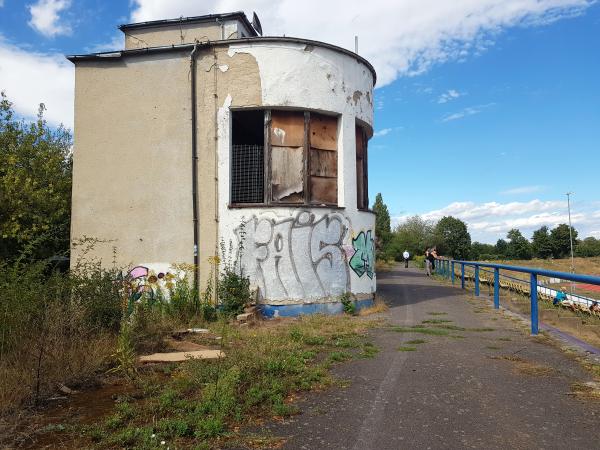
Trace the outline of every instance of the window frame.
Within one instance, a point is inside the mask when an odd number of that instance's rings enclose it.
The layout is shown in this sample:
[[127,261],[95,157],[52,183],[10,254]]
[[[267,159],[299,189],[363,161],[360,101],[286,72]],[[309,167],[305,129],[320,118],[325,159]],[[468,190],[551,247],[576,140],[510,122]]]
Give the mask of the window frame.
[[[302,109],[284,108],[232,108],[230,113],[247,110],[261,110],[264,114],[264,149],[263,153],[264,159],[264,197],[262,203],[236,203],[232,202],[233,182],[232,166],[233,144],[231,138],[229,148],[230,155],[229,162],[229,190],[228,209],[271,207],[298,207],[345,209],[339,205],[339,172],[340,128],[341,114],[326,113]],[[302,202],[290,202],[273,200],[272,179],[272,146],[271,137],[272,111],[293,112],[303,113],[304,119],[304,136],[302,148],[303,160],[303,197]],[[336,152],[336,203],[311,202],[311,176],[310,172],[311,168],[310,123],[311,112],[318,115],[336,118],[337,127],[336,132],[336,141],[337,145]],[[233,121],[230,119],[230,136],[233,136]]]
[[[355,125],[355,136],[359,135],[359,131],[362,142],[362,180],[360,180],[359,179],[358,167],[359,161],[357,139],[355,138],[356,173],[356,186],[357,194],[356,203],[358,211],[371,211],[369,207],[368,178],[368,144],[369,136],[366,127],[356,122]],[[360,197],[359,183],[362,181],[362,190],[363,198]]]

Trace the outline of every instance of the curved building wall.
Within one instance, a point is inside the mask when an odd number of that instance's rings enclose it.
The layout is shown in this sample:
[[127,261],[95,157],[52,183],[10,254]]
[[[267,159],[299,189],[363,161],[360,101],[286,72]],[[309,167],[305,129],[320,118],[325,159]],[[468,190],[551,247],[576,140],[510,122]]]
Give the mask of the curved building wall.
[[[341,310],[340,295],[350,292],[356,301],[372,301],[376,285],[374,243],[375,216],[372,212],[357,210],[356,128],[358,124],[366,129],[368,136],[372,134],[373,112],[372,98],[373,76],[367,67],[352,56],[331,49],[298,43],[254,42],[229,45],[228,56],[250,55],[257,62],[260,81],[260,104],[241,105],[234,92],[228,93],[219,107],[217,117],[218,145],[219,237],[226,245],[237,242],[242,234],[244,245],[242,263],[253,284],[259,287],[266,314],[296,314],[304,312]],[[245,108],[288,109],[321,113],[337,116],[337,206],[322,207],[305,204],[294,206],[267,205],[236,207],[231,205],[231,111]]]

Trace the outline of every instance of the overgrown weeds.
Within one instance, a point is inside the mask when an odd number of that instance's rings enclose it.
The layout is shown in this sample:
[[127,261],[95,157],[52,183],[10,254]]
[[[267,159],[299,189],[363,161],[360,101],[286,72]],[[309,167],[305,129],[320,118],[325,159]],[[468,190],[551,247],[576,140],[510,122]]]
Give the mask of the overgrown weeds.
[[164,441],[167,447],[187,447],[204,443],[212,447],[223,445],[230,439],[240,439],[231,432],[261,417],[283,417],[297,414],[299,410],[292,400],[299,392],[327,386],[334,382],[327,368],[336,363],[357,357],[372,357],[379,350],[365,339],[364,332],[369,323],[347,316],[308,316],[299,319],[289,326],[262,326],[254,328],[235,328],[224,322],[211,325],[212,330],[223,334],[223,349],[227,357],[214,361],[190,360],[175,368],[168,379],[142,373],[144,389],[139,399],[131,402],[124,413],[122,407],[104,422],[82,429],[86,436],[100,448],[125,447],[144,448],[148,443]]

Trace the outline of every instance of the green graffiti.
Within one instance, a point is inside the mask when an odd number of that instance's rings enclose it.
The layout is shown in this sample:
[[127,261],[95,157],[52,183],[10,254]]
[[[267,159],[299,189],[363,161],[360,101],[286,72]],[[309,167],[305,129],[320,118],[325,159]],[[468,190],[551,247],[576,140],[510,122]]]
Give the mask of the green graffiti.
[[353,271],[361,278],[366,273],[368,277],[372,279],[374,274],[375,254],[375,246],[371,230],[365,232],[361,231],[356,238],[352,239],[352,245],[355,252],[349,262],[349,264]]

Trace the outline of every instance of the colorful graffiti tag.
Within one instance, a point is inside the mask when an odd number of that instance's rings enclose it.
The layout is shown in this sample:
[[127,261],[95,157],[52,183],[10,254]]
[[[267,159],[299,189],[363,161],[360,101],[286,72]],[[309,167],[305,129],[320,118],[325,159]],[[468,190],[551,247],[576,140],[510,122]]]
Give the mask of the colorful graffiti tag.
[[371,230],[367,230],[365,234],[362,230],[357,237],[352,239],[352,245],[354,253],[350,259],[349,264],[353,271],[361,278],[366,272],[367,276],[372,279],[374,274],[375,260],[375,245]]

